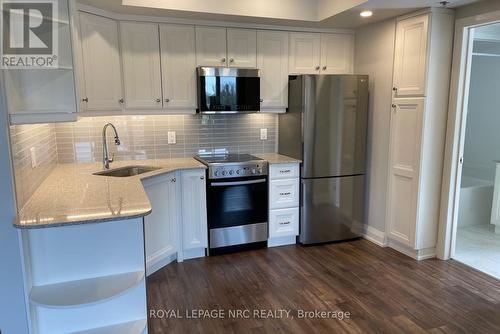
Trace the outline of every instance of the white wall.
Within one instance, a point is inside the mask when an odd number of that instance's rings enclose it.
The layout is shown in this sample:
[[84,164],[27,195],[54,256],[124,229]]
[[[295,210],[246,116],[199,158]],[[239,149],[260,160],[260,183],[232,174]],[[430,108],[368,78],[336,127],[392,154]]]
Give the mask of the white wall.
[[463,171],[464,175],[483,179],[493,182],[495,174],[495,163],[492,161],[500,158],[500,57],[478,56],[473,56],[471,71],[471,77],[465,139]]
[[28,333],[24,296],[23,283],[23,278],[21,270],[21,259],[19,249],[19,244],[17,230],[13,227],[12,223],[16,213],[15,206],[8,138],[8,131],[6,110],[0,92],[0,330],[2,334],[19,334]]
[[390,119],[392,94],[392,81],[395,33],[395,20],[391,19],[364,27],[356,31],[355,56],[354,70],[356,74],[369,74],[370,88],[368,143],[368,177],[367,181],[368,203],[366,214],[368,225],[380,231],[385,231],[386,211],[386,200],[388,169]]

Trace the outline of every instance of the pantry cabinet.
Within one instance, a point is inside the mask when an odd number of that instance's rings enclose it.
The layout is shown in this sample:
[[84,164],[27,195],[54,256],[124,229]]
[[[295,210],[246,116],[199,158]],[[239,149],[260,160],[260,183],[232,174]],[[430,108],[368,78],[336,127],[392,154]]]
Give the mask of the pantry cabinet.
[[417,259],[423,259],[435,256],[439,219],[439,210],[445,141],[450,71],[451,66],[454,20],[453,11],[433,8],[427,11],[398,18],[396,27],[395,66],[393,82],[394,89],[391,110],[388,187],[387,218],[386,228],[389,246]]
[[427,51],[429,44],[428,28],[429,22],[429,15],[426,14],[408,18],[398,21],[396,31],[396,39],[393,81],[394,91],[395,97],[425,96],[426,91],[427,65],[427,60],[428,56]]
[[149,23],[120,22],[121,36],[121,40],[123,52],[123,62],[125,97],[125,108],[130,109],[155,109],[162,108],[161,74],[160,63],[159,36],[158,25]]
[[261,108],[261,112],[284,112],[288,105],[288,65],[289,43],[289,35],[287,32],[273,31],[257,31],[257,66],[260,70],[260,86]]
[[160,30],[161,64],[163,94],[163,108],[167,111],[172,110],[190,112],[195,112],[196,106],[196,76],[195,69],[196,65],[195,46],[195,26],[162,24]]
[[207,226],[206,191],[205,175],[205,170],[198,170],[182,171],[182,207],[183,245],[183,249],[204,248],[208,247]]
[[80,27],[83,83],[81,98],[81,104],[83,109],[92,111],[121,110],[124,97],[122,86],[121,65],[118,31],[118,23],[113,20],[99,16],[85,13],[80,13],[79,17]]
[[354,37],[352,34],[301,33],[290,33],[290,48],[289,65],[291,74],[353,74]]
[[212,27],[196,26],[196,58],[197,66],[227,66],[226,45],[226,28],[220,27]]

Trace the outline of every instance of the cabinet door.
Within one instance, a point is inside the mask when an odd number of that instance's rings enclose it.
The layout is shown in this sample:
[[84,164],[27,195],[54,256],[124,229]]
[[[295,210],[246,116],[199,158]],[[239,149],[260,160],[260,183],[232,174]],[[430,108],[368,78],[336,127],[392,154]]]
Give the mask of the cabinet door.
[[321,74],[353,74],[353,60],[354,38],[353,34],[321,34]]
[[269,183],[269,208],[272,209],[290,208],[299,206],[299,178],[294,178],[296,179],[272,180]]
[[299,207],[284,209],[274,210],[270,210],[269,215],[269,237],[273,238],[289,236],[295,236],[299,234]]
[[195,70],[196,66],[195,53],[195,30],[193,26],[181,25],[160,25],[161,59],[163,91],[163,107],[166,109],[186,109],[196,113],[196,77]]
[[183,238],[183,249],[206,248],[208,243],[206,199],[205,170],[201,169],[197,170],[192,170],[182,171],[181,175],[182,195],[182,216]]
[[250,29],[227,29],[227,47],[228,65],[229,67],[252,68],[256,68],[256,30]]
[[289,68],[290,74],[316,74],[320,73],[320,34],[316,33],[290,33],[290,47]]
[[260,82],[261,110],[270,109],[285,109],[288,104],[288,45],[289,35],[287,32],[265,31],[258,31],[257,36],[257,66],[260,70]]
[[87,110],[121,110],[121,101],[123,97],[120,59],[118,37],[118,25],[116,21],[99,16],[84,13],[80,13],[80,23],[84,87],[85,91],[82,97],[83,101],[82,106]]
[[152,207],[152,213],[144,217],[145,223],[145,234],[146,260],[147,272],[149,274],[159,269],[170,261],[172,255],[176,253],[178,249],[178,229],[180,224],[179,217],[179,200],[176,173],[169,173],[169,174],[157,176],[146,180],[143,183]]
[[395,97],[418,96],[425,96],[426,84],[427,51],[428,29],[428,14],[399,21],[397,24],[396,35],[394,78]]
[[158,25],[147,23],[134,23],[129,22],[120,24],[121,32],[121,40],[123,52],[124,83],[125,91],[125,107],[132,109],[156,109],[162,107],[159,40]]
[[416,98],[412,99],[395,99],[391,122],[389,193],[389,203],[388,207],[389,229],[390,237],[402,243],[411,247],[415,247],[415,235],[417,220],[417,207],[421,146],[422,123],[424,103],[424,98]]
[[226,28],[216,27],[200,27],[198,26],[195,28],[196,32],[196,58],[197,66],[226,66],[227,61],[226,58]]

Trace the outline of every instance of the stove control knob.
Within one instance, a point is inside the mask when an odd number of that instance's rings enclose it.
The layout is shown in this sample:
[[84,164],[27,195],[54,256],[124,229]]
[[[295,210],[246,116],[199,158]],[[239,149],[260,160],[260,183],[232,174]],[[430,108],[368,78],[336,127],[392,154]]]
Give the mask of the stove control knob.
[[257,171],[254,167],[251,171],[252,174],[256,174],[257,172]]
[[222,172],[222,176],[225,176],[227,173],[224,169]]
[[239,170],[236,170],[236,174],[239,175],[240,175],[242,170],[241,169],[237,169]]
[[233,169],[232,171],[231,169],[229,172],[229,175],[233,175],[234,173]]
[[215,176],[219,176],[219,174],[220,174],[218,170],[217,169],[214,173]]

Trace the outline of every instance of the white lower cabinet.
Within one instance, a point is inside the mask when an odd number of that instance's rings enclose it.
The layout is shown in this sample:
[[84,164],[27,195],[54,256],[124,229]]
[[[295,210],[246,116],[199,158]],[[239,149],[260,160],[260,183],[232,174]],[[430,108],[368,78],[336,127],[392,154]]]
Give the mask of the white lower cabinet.
[[204,256],[208,242],[207,233],[205,169],[196,169],[192,170],[183,170],[153,177],[142,181],[152,207],[152,213],[145,217],[145,228],[146,268],[147,276],[175,260],[180,262],[186,259]]
[[269,232],[268,247],[272,247],[292,244],[296,244],[296,237],[299,233],[299,203],[300,187],[299,189],[300,180],[299,163],[289,163],[285,164],[273,164],[269,166]]

